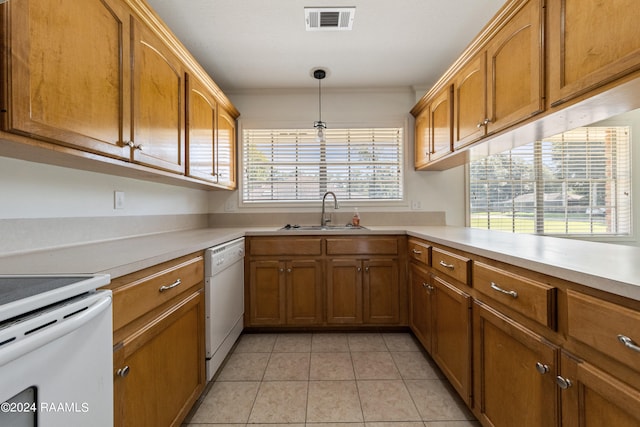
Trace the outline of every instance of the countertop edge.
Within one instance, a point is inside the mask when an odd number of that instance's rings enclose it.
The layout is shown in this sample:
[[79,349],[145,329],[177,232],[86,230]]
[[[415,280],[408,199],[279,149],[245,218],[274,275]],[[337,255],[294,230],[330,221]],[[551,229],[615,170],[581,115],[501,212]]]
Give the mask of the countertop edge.
[[206,228],[171,232],[116,240],[0,257],[0,274],[106,273],[115,278],[232,240],[246,236],[347,235],[407,235],[572,282],[595,289],[640,301],[640,248],[629,246],[529,235],[524,235],[449,226],[370,226],[368,230],[286,231],[271,227]]

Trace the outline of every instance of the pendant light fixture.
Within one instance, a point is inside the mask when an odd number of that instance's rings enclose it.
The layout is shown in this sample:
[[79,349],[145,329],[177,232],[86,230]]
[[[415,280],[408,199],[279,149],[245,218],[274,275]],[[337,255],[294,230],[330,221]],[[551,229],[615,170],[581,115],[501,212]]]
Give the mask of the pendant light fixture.
[[316,130],[316,142],[326,142],[325,135],[326,123],[322,121],[321,112],[322,108],[321,87],[321,82],[326,76],[326,71],[322,69],[317,69],[313,71],[313,77],[318,80],[318,87],[319,109],[319,120],[314,122],[314,127]]

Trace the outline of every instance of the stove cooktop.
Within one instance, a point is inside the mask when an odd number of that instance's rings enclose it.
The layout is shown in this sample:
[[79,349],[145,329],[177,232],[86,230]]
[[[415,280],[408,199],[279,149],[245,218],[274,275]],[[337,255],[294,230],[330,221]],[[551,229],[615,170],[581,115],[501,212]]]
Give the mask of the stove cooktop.
[[8,319],[64,300],[96,289],[109,283],[110,279],[109,275],[100,274],[98,275],[0,275],[0,321]]

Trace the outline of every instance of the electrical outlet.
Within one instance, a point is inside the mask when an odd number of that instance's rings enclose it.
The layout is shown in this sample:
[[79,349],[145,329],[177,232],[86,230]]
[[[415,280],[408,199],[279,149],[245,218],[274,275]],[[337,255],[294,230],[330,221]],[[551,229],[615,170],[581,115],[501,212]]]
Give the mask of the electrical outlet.
[[231,199],[225,202],[224,210],[227,212],[232,212],[236,210],[236,205],[235,200]]
[[417,200],[412,200],[411,203],[411,209],[414,210],[421,210],[421,201]]
[[114,209],[124,209],[125,199],[125,193],[122,191],[114,191]]

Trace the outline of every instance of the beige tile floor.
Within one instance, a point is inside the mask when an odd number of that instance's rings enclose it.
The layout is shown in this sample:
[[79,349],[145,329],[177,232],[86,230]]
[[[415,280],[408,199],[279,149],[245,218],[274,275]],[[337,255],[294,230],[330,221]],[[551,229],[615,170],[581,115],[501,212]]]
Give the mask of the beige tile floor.
[[279,334],[244,334],[190,419],[187,419],[187,426],[250,427],[285,425],[293,427],[362,427],[475,427],[479,425],[429,357],[422,352],[412,335],[408,333],[283,333]]

